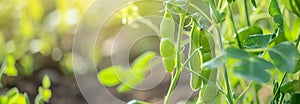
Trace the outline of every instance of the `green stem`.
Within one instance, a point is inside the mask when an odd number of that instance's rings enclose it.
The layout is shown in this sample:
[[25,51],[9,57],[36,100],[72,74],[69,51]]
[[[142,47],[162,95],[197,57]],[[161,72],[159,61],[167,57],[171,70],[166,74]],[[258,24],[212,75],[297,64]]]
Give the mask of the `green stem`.
[[227,70],[226,65],[223,66],[224,70],[224,74],[225,80],[227,91],[227,100],[228,100],[230,104],[233,104],[233,99],[231,93],[232,92],[230,86],[229,77],[228,79],[228,74]]
[[250,22],[249,18],[248,9],[247,0],[243,0],[244,5],[244,9],[246,18],[247,26],[250,26]]
[[234,31],[236,35],[236,37],[238,44],[239,48],[243,47],[242,46],[241,43],[239,39],[239,37],[235,24],[232,10],[229,2],[228,4],[228,8],[230,13],[231,23],[232,21]]
[[[185,67],[186,70],[191,73],[196,75],[202,79],[206,82],[214,87],[219,90],[222,94],[226,95],[226,92],[222,89],[218,87],[215,83],[209,80],[203,76],[192,70],[191,70],[187,67]],[[213,70],[214,70],[214,69],[213,68]]]
[[218,4],[217,8],[218,6],[218,10],[222,9],[221,8],[221,6],[223,2],[223,0],[219,0]]
[[[180,15],[180,19],[179,23],[178,32],[177,37],[178,35],[177,44],[177,63],[176,61],[177,65],[177,70],[176,70],[174,78],[172,78],[171,83],[166,96],[164,102],[164,104],[169,104],[171,95],[172,95],[174,89],[176,84],[177,84],[179,78],[182,70],[181,67],[181,46],[183,31],[184,24],[185,18],[185,14],[187,13],[181,13]],[[187,0],[186,4],[186,8],[188,8],[189,2],[191,0]]]
[[212,24],[214,23],[208,15],[198,7],[194,4],[192,3],[190,3],[190,6],[197,10],[199,13],[200,11],[200,14],[204,16],[208,21],[209,22]]
[[[229,103],[232,104],[233,104],[233,98],[231,94],[232,91],[231,90],[229,79],[226,65],[224,63],[223,67],[224,71],[225,82],[227,91],[227,96],[226,96]],[[216,24],[215,26],[217,30],[219,41],[221,50],[223,51],[224,49],[222,38],[219,28],[218,24],[217,26]]]
[[280,88],[287,75],[287,72],[285,72],[283,78],[282,78],[280,83],[277,89],[276,90],[275,94],[272,99],[272,101],[273,103],[275,99],[274,99],[279,93]]
[[253,85],[255,84],[252,82],[250,82],[250,83],[243,91],[237,98],[235,101],[235,104],[236,104],[239,99],[243,97],[242,96],[249,90],[249,88]]

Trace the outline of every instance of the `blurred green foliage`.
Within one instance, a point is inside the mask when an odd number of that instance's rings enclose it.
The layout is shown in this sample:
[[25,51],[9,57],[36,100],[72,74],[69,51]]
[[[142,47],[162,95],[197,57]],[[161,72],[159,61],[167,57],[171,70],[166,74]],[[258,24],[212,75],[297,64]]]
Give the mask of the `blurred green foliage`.
[[[72,55],[71,50],[72,40],[74,33],[75,27],[79,22],[81,17],[87,9],[87,8],[92,2],[92,0],[0,0],[0,64],[1,68],[0,75],[0,79],[6,80],[4,76],[13,77],[23,76],[30,77],[34,72],[43,68],[43,66],[47,65],[48,60],[57,63],[51,66],[60,68],[61,72],[68,75],[73,75],[72,66]],[[30,104],[27,93],[21,94],[16,87],[11,89],[4,95],[0,95],[0,104]],[[36,98],[36,103],[39,104],[50,99],[52,94],[50,88],[50,79],[48,76],[44,76],[43,83],[38,89],[39,94]]]

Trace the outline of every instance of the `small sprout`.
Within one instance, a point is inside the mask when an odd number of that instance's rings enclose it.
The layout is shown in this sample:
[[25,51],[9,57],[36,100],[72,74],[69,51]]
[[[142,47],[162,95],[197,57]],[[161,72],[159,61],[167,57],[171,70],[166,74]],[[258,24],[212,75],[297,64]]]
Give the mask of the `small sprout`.
[[50,79],[48,75],[45,75],[43,78],[42,84],[43,88],[47,89],[50,88],[51,84],[51,83]]

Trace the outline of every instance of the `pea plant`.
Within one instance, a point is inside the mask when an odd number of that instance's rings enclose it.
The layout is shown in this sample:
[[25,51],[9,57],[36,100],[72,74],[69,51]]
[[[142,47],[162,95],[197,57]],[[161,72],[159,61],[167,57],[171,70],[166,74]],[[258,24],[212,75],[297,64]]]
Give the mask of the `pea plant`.
[[[188,102],[193,104],[212,103],[227,103],[231,104],[242,103],[263,103],[280,104],[284,103],[291,104],[299,104],[300,100],[300,75],[299,71],[300,67],[299,51],[300,29],[300,0],[201,0],[211,10],[208,14],[200,8],[200,4],[195,4],[199,1],[187,0],[168,0],[164,2],[163,16],[160,26],[160,53],[165,71],[171,74],[171,82],[167,94],[164,99],[164,104],[169,104],[171,96],[181,75],[182,71],[188,71],[190,74],[190,85],[191,89],[200,93],[195,100]],[[121,93],[130,90],[130,87],[140,84],[143,79],[148,63],[156,54],[152,52],[146,52],[134,61],[130,70],[124,71],[121,66],[112,66],[101,70],[98,74],[98,79],[104,86],[114,86],[119,85],[116,90]],[[259,92],[265,89],[267,85],[272,87],[271,95],[267,100],[260,98]],[[133,104],[147,104],[147,102],[134,100],[129,102]],[[185,35],[189,37],[187,43],[182,42],[186,40]],[[183,52],[188,49],[188,56]],[[132,73],[139,77],[133,77]]]
[[[29,98],[28,94],[26,92],[24,93],[20,93],[18,89],[19,88],[13,87],[15,88],[11,88],[7,93],[3,95],[0,95],[0,103],[3,104],[31,104]],[[35,99],[34,104],[43,104],[49,101],[52,95],[52,91],[50,89],[51,82],[49,77],[50,76],[46,75],[43,77],[42,86],[39,87],[38,92],[39,92]]]

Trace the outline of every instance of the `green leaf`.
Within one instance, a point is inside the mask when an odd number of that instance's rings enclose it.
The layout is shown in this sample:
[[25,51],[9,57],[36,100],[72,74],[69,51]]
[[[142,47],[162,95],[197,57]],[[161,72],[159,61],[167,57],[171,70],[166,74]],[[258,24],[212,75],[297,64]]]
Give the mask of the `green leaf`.
[[284,72],[293,73],[295,72],[295,68],[297,60],[297,59],[299,56],[297,49],[293,43],[289,42],[283,42],[275,46],[271,49],[269,49],[269,54],[275,65],[280,71]]
[[15,60],[13,56],[12,55],[8,55],[6,58],[5,64],[3,69],[5,74],[8,76],[17,76],[18,74],[18,72],[16,68],[15,67]]
[[24,74],[26,76],[30,77],[32,74],[34,70],[33,71],[34,67],[33,69],[34,61],[34,60],[32,56],[33,55],[26,55],[22,56],[22,58],[20,59],[20,63],[23,68],[24,69],[20,70],[22,74]]
[[52,93],[50,89],[43,89],[42,96],[44,101],[48,102],[52,95]]
[[98,73],[98,78],[99,82],[105,86],[112,87],[110,86],[115,86],[120,83],[120,76],[117,76],[120,74],[117,74],[117,72],[122,73],[123,71],[122,67],[120,66],[110,66],[112,67],[108,67],[102,70]]
[[121,79],[122,84],[117,87],[117,92],[122,93],[124,93],[130,90],[139,84],[143,81],[143,77],[139,76],[130,75],[129,73],[130,77],[129,76],[126,78],[125,79]]
[[[0,103],[3,104],[7,104],[8,102],[8,97],[4,95],[1,95],[0,98]],[[30,104],[29,102],[28,104]]]
[[285,93],[284,94],[288,93],[292,93],[298,91],[300,91],[300,85],[299,87],[300,83],[299,80],[291,80],[293,81],[289,81],[283,84],[280,88],[281,93]]
[[146,52],[144,53],[137,58],[136,58],[132,64],[132,70],[138,73],[143,73],[148,69],[149,63],[156,55],[156,53],[154,52]]
[[205,68],[214,69],[219,67],[225,64],[228,58],[227,58],[226,54],[221,54],[223,55],[220,55],[214,58],[207,62],[203,63],[203,66],[201,67]]
[[50,88],[51,85],[51,81],[48,75],[45,75],[43,78],[42,84],[43,88],[47,88],[46,89]]
[[35,104],[44,104],[44,102],[42,96],[43,95],[38,94],[35,99]]
[[250,59],[250,55],[245,51],[237,48],[235,47],[231,47],[233,46],[226,48],[226,54],[231,57],[234,58],[242,60],[249,60]]
[[236,74],[241,76],[249,80],[252,80],[258,82],[263,82],[265,83],[269,81],[270,79],[270,74],[265,71],[266,69],[270,69],[274,67],[271,63],[263,59],[259,58],[250,58],[250,60],[245,60],[238,64],[234,65],[233,70],[234,68],[234,74]]
[[[30,104],[30,101],[27,93],[24,93],[25,101],[26,99],[26,104]],[[3,104],[2,102],[1,104]]]
[[299,18],[300,16],[300,1],[298,0],[280,0],[281,4],[283,4],[285,8],[286,8],[290,11],[297,15]]
[[250,27],[246,27],[239,30],[238,29],[238,33],[239,39],[242,45],[243,45],[244,40],[250,36],[256,34],[263,34],[263,32],[261,28],[257,26],[252,26]]
[[282,15],[280,10],[279,5],[277,1],[278,0],[271,0],[271,2],[269,6],[269,13],[271,17],[272,17],[274,22],[276,23],[277,27],[279,27],[282,31],[283,29],[283,20]]
[[291,104],[299,104],[300,100],[300,93],[296,93],[292,95],[291,100]]
[[256,8],[257,8],[257,5],[255,0],[251,0],[252,5]]
[[243,43],[244,47],[253,49],[254,48],[268,48],[268,46],[271,41],[272,35],[268,35],[256,34],[257,35],[252,35],[245,39]]
[[17,88],[15,87],[11,89],[5,94],[9,97],[7,98],[10,99],[15,96],[18,96],[19,94],[19,92]]

